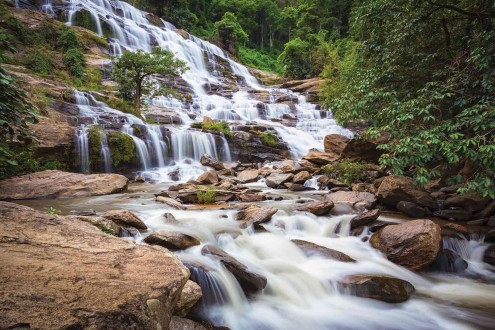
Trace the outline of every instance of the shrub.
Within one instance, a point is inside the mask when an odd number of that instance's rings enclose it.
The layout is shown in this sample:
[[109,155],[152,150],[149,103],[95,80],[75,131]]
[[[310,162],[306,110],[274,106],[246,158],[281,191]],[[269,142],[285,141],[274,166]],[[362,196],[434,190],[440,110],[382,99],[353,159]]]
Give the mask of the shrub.
[[370,165],[368,164],[357,162],[353,162],[348,160],[344,160],[325,166],[323,169],[324,173],[332,178],[337,179],[344,183],[348,185],[357,181],[365,179],[366,175],[366,171],[369,169]]
[[115,236],[119,236],[117,234],[112,228],[104,226],[100,226],[102,227],[98,227],[101,231],[109,235]]
[[224,134],[224,136],[229,138],[232,137],[232,132],[228,125],[228,124],[229,123],[221,121],[223,122],[211,122],[203,123],[202,125],[202,129],[206,130],[215,131]]
[[25,28],[17,18],[17,17],[10,15],[6,20],[6,24],[7,28],[11,31],[17,36],[18,40],[24,43],[26,41],[27,33],[27,32]]
[[64,27],[57,40],[57,47],[63,51],[64,52],[65,52],[72,48],[79,48],[79,44],[77,36],[75,32],[72,28]]
[[46,212],[53,215],[57,215],[61,213],[61,211],[55,208],[51,207],[47,207],[46,209],[45,207]]
[[27,57],[26,62],[28,68],[37,73],[41,74],[46,75],[50,74],[53,68],[52,58],[50,54],[44,50],[40,49],[36,49],[33,54]]
[[102,130],[100,126],[96,125],[91,127],[90,127],[88,131],[89,139],[89,148],[90,164],[97,164],[100,160],[101,145],[102,139]]
[[80,78],[84,76],[85,70],[84,71],[85,66],[85,62],[84,55],[79,49],[75,48],[71,48],[64,53],[63,60],[65,66],[68,71],[75,77]]
[[199,205],[200,204],[211,204],[215,201],[216,193],[211,187],[207,187],[209,188],[205,190],[198,189],[196,192],[197,197]]
[[109,147],[111,150],[113,165],[116,167],[122,164],[128,164],[132,163],[135,159],[135,145],[133,140],[128,134],[114,132],[109,136],[108,141]]
[[264,145],[272,147],[276,146],[278,143],[279,142],[277,136],[270,131],[265,132],[261,133],[260,138],[261,141]]
[[276,57],[264,53],[259,50],[254,49],[250,49],[243,47],[239,47],[238,55],[242,63],[247,66],[257,68],[266,71],[273,72],[279,74],[283,74],[283,68],[281,64],[277,62]]

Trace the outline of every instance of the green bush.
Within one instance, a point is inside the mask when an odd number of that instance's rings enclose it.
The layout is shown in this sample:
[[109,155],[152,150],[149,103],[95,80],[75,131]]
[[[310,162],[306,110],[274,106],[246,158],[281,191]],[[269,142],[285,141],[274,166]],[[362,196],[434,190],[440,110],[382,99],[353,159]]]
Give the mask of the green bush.
[[101,133],[102,135],[102,129],[100,126],[96,125],[91,127],[90,127],[88,131],[89,141],[89,149],[90,163],[91,165],[96,164],[100,162],[101,145],[102,139]]
[[202,124],[202,129],[206,130],[215,131],[224,134],[224,136],[229,138],[232,137],[232,132],[228,125],[228,124],[229,123],[221,121],[223,122],[210,122]]
[[350,184],[366,178],[366,171],[369,169],[370,165],[365,163],[355,162],[347,160],[343,160],[326,166],[323,169],[324,173],[329,176],[342,182],[350,186]]
[[36,45],[44,47],[49,47],[54,48],[61,33],[61,31],[57,25],[46,22],[45,21],[42,25],[35,30],[31,31],[28,37],[28,42],[33,45]]
[[33,54],[27,57],[26,62],[28,68],[35,72],[40,74],[47,75],[51,73],[53,68],[52,58],[50,54],[46,51],[42,49],[36,49]]
[[122,164],[126,164],[129,165],[135,161],[135,145],[133,140],[128,134],[114,132],[109,135],[108,141],[109,147],[111,151],[112,156],[113,164],[116,167]]
[[270,131],[265,132],[261,133],[260,138],[261,141],[264,145],[272,147],[276,146],[278,143],[279,142],[277,136]]
[[273,72],[279,74],[283,74],[283,69],[282,65],[278,62],[276,57],[269,54],[264,53],[259,50],[254,49],[250,49],[243,47],[239,47],[238,54],[241,61],[244,65],[266,71]]
[[303,79],[310,78],[313,70],[310,58],[308,58],[308,54],[310,54],[311,48],[311,44],[298,38],[292,40],[286,44],[283,52],[278,58],[279,63],[284,66],[285,71],[286,75],[292,78],[299,79]]
[[66,27],[64,27],[61,32],[57,40],[57,47],[63,51],[65,52],[72,48],[79,48],[79,42],[77,36],[75,32],[72,28]]
[[15,34],[18,40],[24,43],[26,41],[27,33],[27,32],[25,28],[17,18],[17,17],[10,15],[6,20],[6,24],[7,28]]
[[85,70],[85,62],[84,55],[79,49],[75,48],[71,48],[64,53],[63,60],[64,64],[66,68],[74,77],[79,78],[83,77]]
[[215,190],[212,189],[214,188],[208,187],[208,189],[204,190],[198,189],[196,192],[196,194],[198,201],[199,204],[212,204],[215,200],[216,194]]

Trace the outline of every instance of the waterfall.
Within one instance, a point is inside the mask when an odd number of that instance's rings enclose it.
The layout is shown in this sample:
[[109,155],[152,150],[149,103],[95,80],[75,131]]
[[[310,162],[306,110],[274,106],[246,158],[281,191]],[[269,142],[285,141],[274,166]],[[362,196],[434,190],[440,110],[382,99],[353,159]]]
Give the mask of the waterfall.
[[103,161],[105,173],[111,173],[112,171],[112,166],[111,153],[110,149],[108,145],[108,142],[106,134],[102,131],[100,132],[101,142],[101,146],[100,155]]
[[90,173],[89,148],[89,134],[87,125],[82,125],[75,131],[75,141],[77,152],[79,159],[79,166],[80,172],[85,173]]

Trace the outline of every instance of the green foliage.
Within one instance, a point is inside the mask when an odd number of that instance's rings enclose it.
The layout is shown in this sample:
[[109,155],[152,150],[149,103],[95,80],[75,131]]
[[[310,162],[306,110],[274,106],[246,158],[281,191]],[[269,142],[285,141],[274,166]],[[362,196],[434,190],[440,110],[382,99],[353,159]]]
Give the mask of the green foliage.
[[89,157],[91,166],[92,166],[99,163],[101,159],[101,152],[102,134],[104,134],[101,127],[97,125],[90,127],[88,131],[89,145]]
[[92,31],[96,33],[98,33],[97,26],[89,12],[84,10],[85,11],[79,11],[74,14],[74,25],[82,27]]
[[281,54],[278,59],[279,63],[284,66],[285,71],[288,76],[292,78],[301,79],[310,78],[312,74],[312,68],[311,63],[308,59],[308,55],[310,51],[311,44],[298,38],[292,40],[286,44],[284,50]]
[[66,52],[71,49],[75,48],[79,48],[79,42],[76,34],[74,30],[74,29],[66,27],[62,29],[60,34],[57,39],[57,47],[61,50],[65,52]]
[[368,164],[346,160],[342,160],[331,164],[324,167],[323,170],[325,174],[346,184],[349,185],[358,181],[366,179],[366,171],[370,169],[370,165]]
[[98,91],[103,90],[102,79],[102,72],[97,68],[86,66],[85,73],[82,78],[75,79],[74,84],[75,87],[80,90],[94,91]]
[[61,212],[62,211],[53,207],[48,207],[44,209],[46,210],[45,211],[50,214],[53,215],[59,215]]
[[495,197],[495,33],[493,27],[495,16],[491,1],[472,2],[462,1],[451,3],[429,1],[418,5],[412,1],[374,0],[360,3],[353,11],[352,37],[360,43],[355,50],[345,53],[327,75],[337,87],[333,88],[328,85],[325,89],[326,103],[330,106],[340,123],[349,123],[365,119],[369,124],[368,135],[374,137],[385,131],[389,136],[389,142],[380,146],[385,151],[379,162],[391,168],[396,174],[413,173],[419,183],[424,184],[434,177],[451,178],[451,182],[464,183],[464,189],[472,189],[486,196]]
[[78,78],[82,78],[85,72],[85,60],[84,55],[79,49],[75,48],[71,48],[64,53],[63,57],[63,61],[66,68],[73,76]]
[[121,98],[115,97],[111,97],[113,98],[108,98],[105,102],[111,107],[120,111],[138,116],[141,114],[137,113],[136,113],[135,109],[132,103],[128,101]]
[[106,234],[113,236],[118,236],[118,235],[112,228],[104,226],[101,226],[97,228],[101,229],[100,230]]
[[229,127],[227,122],[221,121],[223,122],[210,122],[204,123],[201,125],[202,129],[211,131],[215,131],[223,134],[226,138],[231,138],[233,133]]
[[263,144],[267,146],[273,147],[277,146],[278,142],[279,142],[277,136],[270,131],[265,131],[267,132],[262,132],[260,135],[260,139]]
[[214,203],[216,195],[216,194],[215,190],[211,187],[207,187],[209,188],[205,190],[203,189],[198,189],[196,192],[197,199],[199,204],[210,204]]
[[232,52],[237,49],[239,43],[244,43],[247,41],[248,37],[247,33],[243,29],[237,20],[237,18],[234,14],[230,12],[226,12],[220,21],[215,22],[214,27],[214,31],[215,39],[225,48]]
[[13,32],[19,41],[24,42],[26,42],[28,33],[27,32],[25,28],[17,18],[17,17],[10,15],[9,14],[6,20],[6,26],[9,30]]
[[43,49],[39,48],[39,49],[34,50],[34,52],[26,58],[26,64],[28,68],[35,72],[43,75],[47,75],[51,73],[53,69],[52,57],[50,53]]
[[[37,157],[31,149],[11,144],[7,144],[6,146],[9,153],[9,157],[7,161],[2,161],[0,164],[0,180],[14,176],[18,176],[41,171],[48,170],[69,170],[66,164],[57,160],[44,159]],[[0,147],[0,153],[2,153],[5,145],[1,142]]]
[[241,46],[238,50],[238,55],[242,63],[250,67],[256,68],[262,70],[276,73],[281,74],[283,73],[283,67],[277,62],[276,55],[275,57],[271,54],[266,54],[258,50],[254,49],[249,49]]
[[140,50],[133,52],[125,52],[119,57],[114,57],[114,61],[112,77],[119,85],[119,93],[126,99],[133,99],[136,113],[140,113],[142,95],[151,98],[161,95],[167,95],[172,93],[172,89],[164,84],[157,84],[151,79],[153,75],[160,75],[170,79],[185,72],[188,69],[185,62],[174,57],[174,54],[169,51],[156,47],[150,53]]
[[120,165],[131,165],[135,160],[135,153],[136,153],[134,141],[128,134],[114,132],[109,135],[108,140],[109,147],[111,151],[112,156],[113,164],[116,167]]

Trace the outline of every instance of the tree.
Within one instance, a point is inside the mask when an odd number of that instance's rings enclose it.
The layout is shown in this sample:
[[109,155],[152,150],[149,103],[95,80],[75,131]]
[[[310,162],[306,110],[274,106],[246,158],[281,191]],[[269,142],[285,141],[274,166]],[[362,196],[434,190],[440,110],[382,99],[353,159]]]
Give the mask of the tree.
[[280,56],[279,56],[278,60],[285,68],[285,74],[292,78],[299,79],[303,79],[310,78],[312,74],[312,69],[310,53],[310,43],[304,41],[299,38],[295,38],[286,44],[284,50]]
[[424,184],[433,178],[441,178],[445,184],[460,183],[464,185],[462,190],[472,189],[486,196],[495,197],[495,32],[493,28],[495,17],[495,8],[492,1],[465,1],[362,0],[356,7],[352,16],[352,36],[361,44],[353,51],[342,51],[336,67],[324,70],[330,81],[325,88],[325,99],[339,122],[343,124],[365,119],[369,126],[368,135],[373,137],[385,131],[389,137],[389,142],[381,146],[385,153],[379,161],[399,174],[413,174],[419,183]]
[[232,12],[228,12],[224,14],[221,20],[214,24],[215,30],[215,34],[216,38],[220,44],[230,52],[235,54],[239,42],[243,42],[247,41],[248,37],[247,33],[244,31],[238,22],[236,17]]
[[142,96],[145,95],[151,98],[161,95],[167,95],[171,93],[171,89],[158,83],[153,77],[155,75],[165,76],[167,78],[172,78],[184,73],[188,69],[185,62],[174,57],[174,54],[169,51],[156,47],[150,52],[145,52],[141,50],[133,52],[126,51],[120,56],[114,58],[112,78],[119,84],[119,92],[126,98],[133,99],[136,113],[140,114]]

